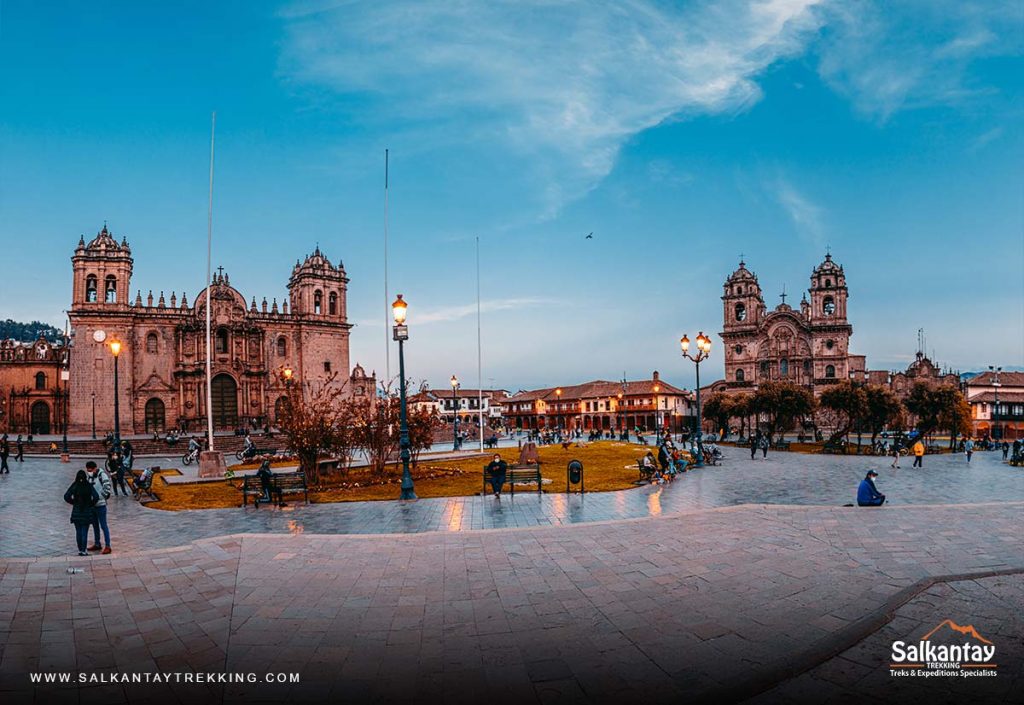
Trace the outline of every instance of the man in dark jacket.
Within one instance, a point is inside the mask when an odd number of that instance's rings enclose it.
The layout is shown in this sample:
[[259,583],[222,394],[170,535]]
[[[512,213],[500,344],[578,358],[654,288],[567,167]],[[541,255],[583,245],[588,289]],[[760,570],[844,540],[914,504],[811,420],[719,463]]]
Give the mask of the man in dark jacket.
[[0,473],[9,473],[10,472],[8,464],[8,460],[10,452],[10,448],[6,433],[0,440]]
[[857,499],[858,506],[881,506],[885,500],[885,495],[879,492],[874,483],[874,478],[879,475],[871,469],[860,483],[858,490]]
[[495,497],[500,497],[501,489],[506,480],[507,471],[508,467],[506,462],[501,459],[500,455],[495,454],[492,460],[487,467],[493,492]]
[[[16,449],[15,460],[19,462],[23,462],[24,460],[23,453],[24,455],[24,445],[21,434],[18,434],[16,441]],[[1004,460],[1006,455],[1004,451]]]

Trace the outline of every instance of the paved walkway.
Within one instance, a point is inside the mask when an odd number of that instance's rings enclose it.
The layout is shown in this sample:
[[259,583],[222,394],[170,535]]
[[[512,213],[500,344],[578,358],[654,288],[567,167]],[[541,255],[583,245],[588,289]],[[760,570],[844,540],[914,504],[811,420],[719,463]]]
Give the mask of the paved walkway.
[[[882,511],[819,507],[750,506],[698,511],[677,516],[546,528],[392,536],[241,535],[202,540],[183,548],[88,557],[0,560],[0,702],[95,702],[255,702],[624,703],[734,702],[759,694],[794,673],[794,664],[814,664],[853,647],[876,627],[886,605],[924,578],[1024,568],[1024,540],[1018,528],[1023,502],[969,506],[903,507]],[[300,673],[300,684],[130,685],[31,688],[29,672],[137,673],[156,672]],[[1003,616],[979,593],[915,616],[923,624],[947,617],[1001,640],[1011,638],[995,622]],[[971,702],[1020,702],[1019,682],[978,683]],[[788,691],[760,695],[764,702],[825,702],[795,680]],[[872,671],[888,661],[887,643],[858,650],[857,662]],[[921,684],[899,702],[949,702],[935,683]],[[899,634],[916,633],[916,627],[899,623]]]

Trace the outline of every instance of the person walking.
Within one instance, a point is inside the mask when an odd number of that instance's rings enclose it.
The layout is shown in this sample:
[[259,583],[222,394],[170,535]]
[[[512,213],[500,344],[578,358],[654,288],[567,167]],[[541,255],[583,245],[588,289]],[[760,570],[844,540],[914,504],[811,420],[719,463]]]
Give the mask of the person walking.
[[8,464],[8,459],[10,452],[10,444],[5,433],[1,439],[0,437],[0,473],[11,473]]
[[857,502],[858,506],[881,506],[885,500],[885,495],[879,492],[873,481],[879,475],[875,471],[869,470],[864,479],[860,482],[857,495]]
[[88,556],[87,548],[89,528],[95,516],[95,505],[98,500],[98,495],[88,479],[85,470],[78,470],[75,479],[64,494],[64,501],[72,506],[70,521],[75,526],[77,547],[79,556]]
[[760,445],[763,459],[766,459],[769,447],[769,439],[768,435],[761,436]]
[[1009,449],[1009,444],[1004,440],[1001,445],[1002,456],[1002,460],[1005,461],[1007,460]]
[[508,467],[506,462],[502,460],[499,454],[495,454],[492,460],[487,467],[493,492],[495,498],[500,498],[500,492],[506,480],[507,471]]
[[126,498],[129,495],[125,481],[125,467],[120,453],[115,451],[110,454],[109,462],[109,466],[113,482],[113,493],[116,497],[119,487]]
[[974,447],[974,443],[971,438],[967,438],[964,445],[964,450],[968,464],[970,464],[973,453]]
[[760,444],[761,436],[760,430],[758,430],[755,436],[752,436],[750,440],[750,452],[751,460],[754,460],[756,456],[756,452]]
[[130,441],[127,440],[122,443],[123,465],[127,472],[131,472],[134,460],[134,449]]
[[[86,464],[86,471],[89,482],[97,494],[98,498],[94,506],[95,516],[92,526],[94,531],[94,543],[87,551],[100,551],[105,555],[112,553],[109,528],[107,521],[107,501],[112,495],[112,484],[109,475],[98,467],[96,463],[90,460]],[[103,535],[103,545],[100,544],[100,534],[101,528]]]
[[925,447],[922,441],[919,438],[914,444],[912,448],[914,459],[912,467],[919,468],[923,468],[923,457],[925,453]]
[[900,458],[900,447],[898,443],[894,442],[891,447],[891,453],[893,459],[890,467],[896,469],[900,468],[899,462]]
[[[24,445],[21,433],[16,438],[16,451],[15,460],[19,462],[24,462],[23,454],[24,452]],[[1004,454],[1004,460],[1005,458],[1005,452]]]

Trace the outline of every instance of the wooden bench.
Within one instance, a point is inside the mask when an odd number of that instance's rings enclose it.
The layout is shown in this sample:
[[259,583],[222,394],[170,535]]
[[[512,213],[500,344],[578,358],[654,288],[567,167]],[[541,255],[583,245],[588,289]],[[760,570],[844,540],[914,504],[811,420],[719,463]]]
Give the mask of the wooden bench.
[[[536,482],[538,494],[542,492],[542,480],[540,463],[535,464],[517,465],[510,465],[506,473],[505,484],[509,484],[511,489],[511,493],[514,497],[515,491],[515,484],[518,482]],[[483,474],[483,494],[488,494],[491,480],[494,475],[488,469],[488,465],[485,464]]]
[[340,458],[322,458],[317,461],[318,468],[322,472],[336,471],[340,469],[342,461]]
[[639,472],[640,480],[650,482],[652,479],[656,471],[655,467],[645,467],[643,463],[643,459],[637,460],[637,467]]
[[137,501],[141,501],[144,495],[155,501],[159,499],[152,490],[152,485],[157,472],[161,469],[158,466],[150,468],[151,475],[148,483],[141,483],[142,471],[129,471],[127,478],[132,486],[133,496]]
[[847,445],[844,440],[834,443],[825,443],[822,449],[822,454],[848,454]]
[[780,451],[790,451],[790,442],[781,440],[779,440],[772,446],[775,450]]
[[[278,505],[284,505],[284,494],[290,494],[303,493],[305,501],[308,505],[308,489],[305,473],[300,471],[272,475],[270,483],[270,502],[276,496]],[[255,475],[244,476],[242,489],[243,497],[243,507],[251,495],[254,499],[254,505],[258,508],[260,501],[265,501],[262,485],[259,477]]]

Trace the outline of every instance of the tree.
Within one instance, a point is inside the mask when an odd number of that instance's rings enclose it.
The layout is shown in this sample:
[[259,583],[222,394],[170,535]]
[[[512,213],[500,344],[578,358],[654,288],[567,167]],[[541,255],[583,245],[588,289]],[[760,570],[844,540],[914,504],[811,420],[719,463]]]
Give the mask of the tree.
[[381,479],[385,478],[387,462],[393,459],[399,448],[400,436],[400,400],[398,396],[391,394],[387,388],[383,388],[380,397],[376,399],[365,397],[353,402],[352,425],[355,447],[362,449],[367,456],[369,469],[375,478]]
[[971,433],[971,412],[969,404],[955,385],[930,386],[922,382],[918,382],[913,387],[905,403],[907,410],[916,417],[918,430],[923,437],[941,429],[950,431],[950,446],[954,445],[957,436]]
[[777,382],[770,381],[760,384],[752,400],[752,411],[767,418],[769,440],[777,433],[781,435],[795,427],[797,421],[805,418],[814,412],[816,404],[813,394],[807,389],[789,382]]
[[732,412],[734,417],[739,419],[740,423],[740,432],[741,436],[747,436],[749,417],[754,413],[753,408],[753,395],[749,394],[738,394],[733,397],[732,402]]
[[921,436],[927,436],[936,430],[939,426],[940,407],[941,401],[930,386],[922,382],[917,382],[913,386],[904,403],[907,410],[915,417],[917,429]]
[[344,401],[344,385],[333,385],[336,376],[332,375],[320,388],[304,399],[301,388],[288,388],[286,403],[278,425],[288,441],[289,448],[295,452],[310,484],[318,485],[321,481],[318,462],[321,454],[350,454],[351,446],[347,436],[350,419],[350,408]]
[[408,421],[411,457],[413,466],[417,466],[420,453],[424,450],[429,449],[433,443],[435,433],[441,424],[440,416],[436,408],[416,407],[409,407],[408,412]]
[[728,432],[730,419],[735,415],[735,404],[731,396],[722,392],[715,392],[708,397],[702,404],[702,413],[704,418],[714,421],[716,430],[722,430],[726,433]]
[[843,380],[823,391],[818,401],[820,407],[828,417],[827,421],[833,430],[828,443],[834,443],[849,433],[854,427],[860,427],[867,415],[868,407],[867,395],[863,385],[847,380]]
[[864,389],[866,396],[866,412],[864,420],[864,424],[871,433],[871,439],[872,447],[876,443],[878,435],[885,429],[900,425],[904,412],[903,405],[895,394],[887,388],[880,385],[869,384]]

